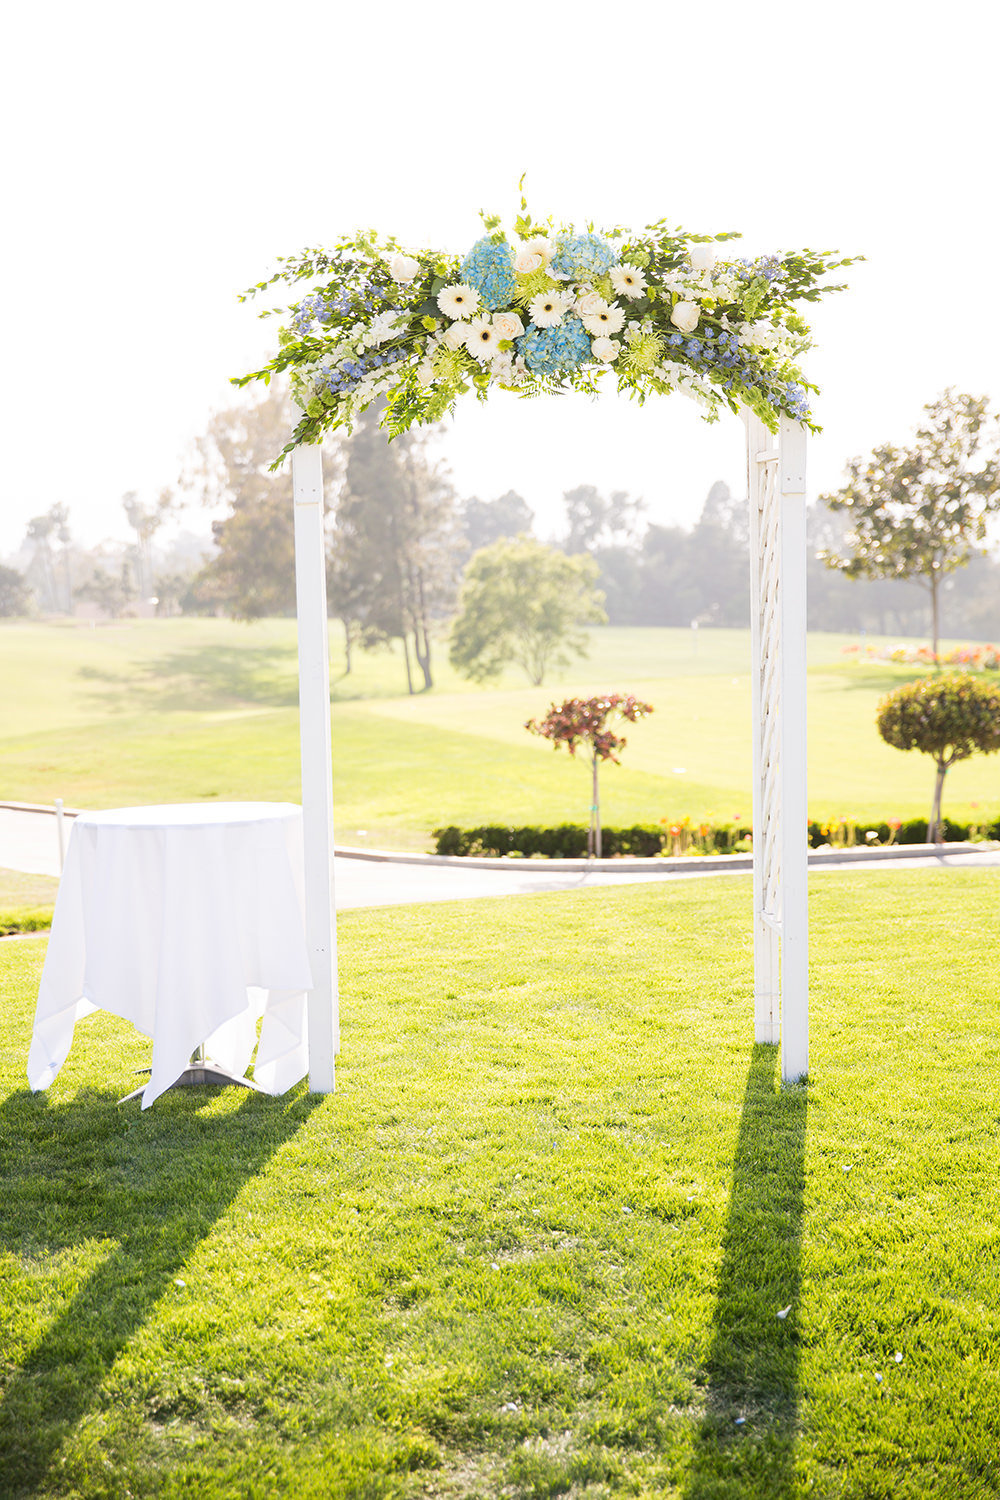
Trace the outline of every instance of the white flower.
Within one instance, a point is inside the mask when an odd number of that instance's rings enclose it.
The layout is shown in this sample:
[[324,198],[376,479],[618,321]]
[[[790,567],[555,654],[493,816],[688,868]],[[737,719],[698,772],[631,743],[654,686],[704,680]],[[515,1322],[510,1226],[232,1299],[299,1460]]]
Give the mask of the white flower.
[[700,243],[689,246],[689,260],[694,269],[704,271],[710,270],[715,266],[717,252],[714,243]]
[[607,336],[621,331],[625,323],[625,312],[614,303],[602,310],[587,316],[582,319],[585,328],[592,335],[598,337]]
[[598,359],[604,362],[611,362],[616,358],[621,348],[620,341],[601,336],[594,339],[591,346],[593,355]]
[[519,316],[511,311],[503,311],[495,314],[493,320],[493,324],[499,339],[512,340],[524,334],[524,326]]
[[474,318],[469,325],[466,340],[466,346],[470,354],[481,361],[491,360],[498,351],[499,340],[495,327],[488,318]]
[[515,272],[521,275],[528,275],[543,268],[546,262],[543,256],[537,252],[522,248],[515,257],[514,264]]
[[700,309],[696,303],[687,301],[677,302],[671,313],[670,322],[683,333],[693,332],[699,322],[700,314]]
[[607,309],[608,305],[605,299],[596,292],[590,291],[577,299],[575,310],[581,317],[597,314]]
[[465,284],[458,283],[442,289],[437,296],[438,306],[445,315],[454,319],[464,319],[477,311],[480,299],[478,291],[474,288]]
[[453,351],[466,346],[466,341],[469,328],[469,323],[462,321],[458,321],[449,326],[440,336],[440,343],[448,349]]
[[630,264],[624,263],[619,266],[610,268],[610,277],[615,290],[618,294],[632,299],[640,297],[646,289],[646,279],[642,270]]
[[373,348],[377,347],[389,337],[394,330],[398,315],[394,312],[384,312],[377,315],[370,324],[363,341],[367,346]]
[[529,305],[529,312],[536,327],[543,328],[555,326],[562,321],[564,306],[562,297],[559,293],[551,292],[545,292],[537,295]]
[[416,374],[419,382],[422,386],[427,387],[433,385],[435,378],[435,372],[433,364],[431,360],[425,358],[417,367]]
[[389,260],[389,270],[391,277],[401,285],[412,281],[420,269],[420,262],[412,257],[401,254],[397,254]]
[[521,251],[531,254],[536,254],[540,256],[543,263],[547,265],[551,261],[555,248],[553,242],[545,236],[537,236],[523,243]]

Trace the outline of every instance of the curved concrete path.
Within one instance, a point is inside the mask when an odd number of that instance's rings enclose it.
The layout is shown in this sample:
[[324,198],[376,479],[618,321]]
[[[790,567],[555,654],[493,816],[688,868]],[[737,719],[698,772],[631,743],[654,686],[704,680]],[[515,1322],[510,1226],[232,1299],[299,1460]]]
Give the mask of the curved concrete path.
[[[545,861],[440,859],[432,856],[388,854],[337,848],[336,873],[336,909],[541,893],[549,891],[695,878],[711,874],[746,874],[752,866],[748,856],[624,861]],[[906,846],[878,851],[859,849],[811,855],[810,868],[846,870],[954,868],[988,868],[1000,866],[1000,846],[958,845],[943,854],[929,846]],[[56,817],[49,809],[0,803],[0,867],[49,876],[60,874]],[[72,815],[67,815],[64,826],[68,838]]]

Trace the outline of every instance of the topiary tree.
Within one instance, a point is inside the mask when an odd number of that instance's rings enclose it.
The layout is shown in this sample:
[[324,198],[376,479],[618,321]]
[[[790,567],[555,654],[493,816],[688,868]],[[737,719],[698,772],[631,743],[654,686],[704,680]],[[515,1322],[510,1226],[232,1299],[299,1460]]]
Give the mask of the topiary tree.
[[936,765],[935,787],[928,831],[928,842],[941,842],[941,806],[944,780],[948,770],[954,763],[969,758],[975,753],[990,753],[1000,750],[1000,686],[988,685],[966,673],[953,673],[906,684],[889,693],[879,704],[876,723],[880,734],[887,743],[900,750],[916,749],[933,757]]
[[618,753],[628,742],[608,727],[609,720],[625,720],[635,722],[654,711],[652,705],[642,702],[631,695],[612,694],[587,700],[569,699],[558,705],[552,704],[548,713],[540,722],[532,719],[525,723],[526,730],[551,740],[557,750],[564,743],[573,757],[579,745],[585,745],[590,753],[592,765],[592,801],[588,841],[588,857],[601,857],[602,850],[598,784],[599,761],[608,760],[619,763]]

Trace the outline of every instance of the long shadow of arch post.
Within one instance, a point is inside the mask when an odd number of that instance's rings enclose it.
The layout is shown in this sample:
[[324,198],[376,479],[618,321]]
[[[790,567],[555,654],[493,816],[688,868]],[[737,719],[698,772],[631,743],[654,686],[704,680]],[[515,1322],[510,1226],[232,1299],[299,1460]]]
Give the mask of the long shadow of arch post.
[[740,1494],[775,1500],[794,1494],[794,1459],[799,1410],[799,1331],[807,1105],[807,1085],[777,1086],[778,1047],[756,1044],[751,1055],[737,1140],[709,1351],[706,1360],[706,1410],[696,1437],[685,1493],[689,1500],[704,1500],[718,1493],[720,1480],[741,1481]]
[[198,1121],[203,1102],[187,1090],[150,1114],[117,1107],[114,1094],[92,1093],[53,1107],[44,1096],[13,1094],[0,1107],[0,1246],[13,1254],[57,1253],[89,1240],[113,1240],[115,1248],[98,1263],[7,1379],[0,1403],[0,1493],[12,1499],[38,1493],[76,1423],[99,1401],[101,1385],[130,1338],[144,1325],[188,1258],[232,1204],[240,1191],[298,1131],[322,1098],[314,1093],[279,1099],[249,1094],[231,1114]]

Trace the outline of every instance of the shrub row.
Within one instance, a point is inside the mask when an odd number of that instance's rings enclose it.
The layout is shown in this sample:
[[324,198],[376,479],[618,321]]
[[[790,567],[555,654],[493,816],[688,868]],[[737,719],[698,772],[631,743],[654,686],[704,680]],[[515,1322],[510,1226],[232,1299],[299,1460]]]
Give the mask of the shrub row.
[[[436,854],[455,856],[581,858],[587,855],[588,828],[581,824],[564,823],[554,827],[493,825],[465,828],[452,825],[433,830]],[[654,824],[639,824],[624,828],[608,827],[602,828],[602,854],[606,857],[625,856],[648,857],[679,854],[743,852],[751,847],[751,828],[744,824],[692,825],[689,819],[672,822],[666,819]],[[926,843],[928,826],[926,818],[865,823],[842,819],[827,823],[809,821],[808,830],[809,847],[844,847]],[[948,842],[983,839],[1000,839],[1000,820],[987,824],[958,823],[945,818],[943,835]]]

